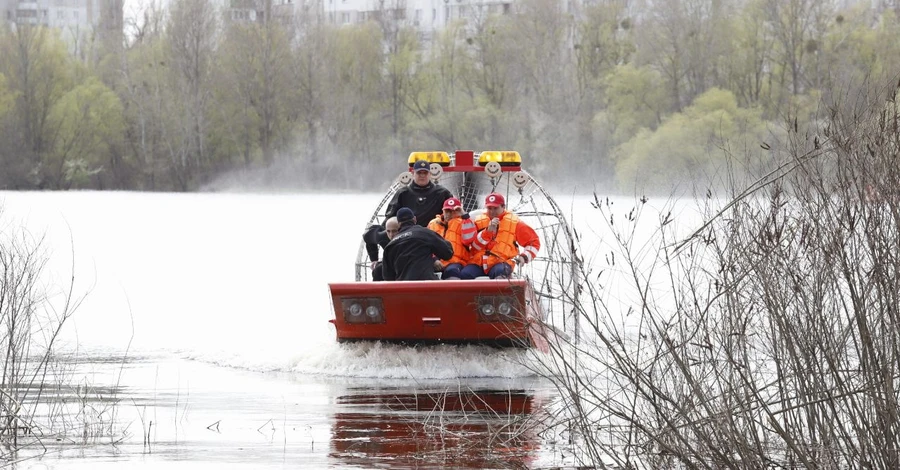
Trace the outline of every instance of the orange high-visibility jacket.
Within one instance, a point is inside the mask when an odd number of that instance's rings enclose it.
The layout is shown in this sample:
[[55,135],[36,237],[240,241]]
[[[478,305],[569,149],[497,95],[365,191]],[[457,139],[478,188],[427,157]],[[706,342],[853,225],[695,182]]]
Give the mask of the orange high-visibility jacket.
[[471,258],[474,263],[481,258],[483,269],[487,272],[498,263],[505,262],[511,266],[515,267],[515,258],[519,253],[519,246],[523,247],[522,255],[526,257],[528,262],[532,261],[538,254],[540,247],[540,241],[536,232],[515,214],[505,210],[499,217],[500,223],[497,234],[491,234],[484,230],[490,224],[490,218],[485,214],[480,215],[475,221],[476,229],[479,231],[471,246]]
[[455,263],[466,265],[470,263],[470,251],[468,247],[474,239],[476,231],[475,225],[471,219],[453,218],[445,223],[443,220],[443,215],[438,215],[428,223],[428,228],[442,236],[446,240],[450,242],[453,247],[454,256],[449,260],[441,260],[443,267]]

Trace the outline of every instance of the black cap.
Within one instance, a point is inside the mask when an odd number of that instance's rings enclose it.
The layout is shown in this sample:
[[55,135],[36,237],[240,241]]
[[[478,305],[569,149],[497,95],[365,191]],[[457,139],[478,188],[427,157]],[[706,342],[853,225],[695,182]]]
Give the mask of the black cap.
[[401,224],[408,222],[413,220],[415,216],[412,210],[405,207],[400,209],[397,213],[397,221]]

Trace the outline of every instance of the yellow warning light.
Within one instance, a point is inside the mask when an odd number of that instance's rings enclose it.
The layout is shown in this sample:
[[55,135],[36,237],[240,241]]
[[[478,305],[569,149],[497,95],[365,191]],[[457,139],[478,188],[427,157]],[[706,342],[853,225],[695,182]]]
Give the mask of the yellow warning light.
[[424,160],[430,163],[437,163],[442,166],[449,166],[450,162],[450,157],[448,153],[443,151],[418,151],[414,152],[411,152],[407,162],[411,168],[417,160]]
[[492,161],[497,162],[502,166],[521,166],[521,159],[520,154],[516,151],[485,151],[480,153],[478,163],[483,166]]

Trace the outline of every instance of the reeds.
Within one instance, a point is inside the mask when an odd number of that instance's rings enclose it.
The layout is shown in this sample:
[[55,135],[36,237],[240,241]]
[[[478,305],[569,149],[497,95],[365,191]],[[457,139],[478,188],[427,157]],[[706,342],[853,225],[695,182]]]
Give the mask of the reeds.
[[68,352],[60,353],[60,332],[84,299],[74,295],[75,283],[74,275],[69,278],[67,286],[60,292],[53,292],[45,272],[49,258],[41,238],[34,238],[28,231],[4,225],[0,235],[0,360],[3,366],[0,381],[0,442],[4,450],[0,455],[5,461],[14,461],[19,450],[36,446],[45,452],[49,444],[87,444],[114,435],[115,411],[115,390],[102,389],[76,376],[77,357]]
[[[647,240],[637,240],[644,201],[623,212],[596,196],[595,208],[612,233],[602,261],[581,271],[582,297],[572,300],[582,333],[580,342],[561,340],[537,367],[561,391],[556,426],[565,428],[578,463],[586,465],[612,464],[625,468],[900,468],[900,224],[900,111],[896,101],[898,86],[883,92],[866,91],[827,106],[827,116],[810,132],[793,124],[783,145],[771,146],[772,170],[729,198],[703,197],[705,220],[690,235],[679,234],[665,209]],[[614,292],[606,287],[614,282],[623,283]]]

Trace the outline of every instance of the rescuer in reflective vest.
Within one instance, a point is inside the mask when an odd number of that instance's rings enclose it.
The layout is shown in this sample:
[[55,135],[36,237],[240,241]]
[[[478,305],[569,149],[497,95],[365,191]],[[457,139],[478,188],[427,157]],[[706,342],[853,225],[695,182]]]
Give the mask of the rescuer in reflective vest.
[[462,204],[459,199],[452,197],[445,200],[442,209],[443,213],[437,216],[428,224],[428,228],[439,234],[453,246],[453,257],[449,260],[436,260],[434,264],[436,271],[442,271],[442,279],[460,279],[460,273],[464,266],[470,263],[470,255],[468,246],[473,242],[476,234],[476,228],[474,222],[470,219],[468,214],[463,214]]
[[[540,241],[536,232],[515,214],[506,210],[504,197],[498,193],[491,193],[485,199],[485,213],[476,218],[475,223],[478,232],[470,246],[472,263],[463,268],[460,274],[461,279],[474,279],[475,277],[487,275],[492,279],[511,277],[514,266],[528,263],[536,257],[540,248]],[[521,246],[522,252],[518,252]],[[480,260],[482,264],[476,264]]]

